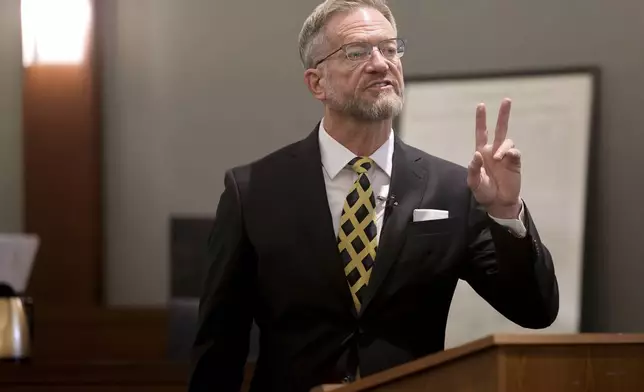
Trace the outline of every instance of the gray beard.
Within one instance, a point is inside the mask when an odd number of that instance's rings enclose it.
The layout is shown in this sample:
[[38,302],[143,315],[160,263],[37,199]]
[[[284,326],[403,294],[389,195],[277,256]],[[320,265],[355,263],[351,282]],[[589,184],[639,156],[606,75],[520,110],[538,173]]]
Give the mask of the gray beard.
[[353,96],[343,102],[337,95],[335,91],[331,91],[329,98],[329,106],[333,109],[361,121],[372,122],[386,120],[399,115],[401,113],[403,105],[403,98],[394,93],[381,95],[374,103],[365,101]]

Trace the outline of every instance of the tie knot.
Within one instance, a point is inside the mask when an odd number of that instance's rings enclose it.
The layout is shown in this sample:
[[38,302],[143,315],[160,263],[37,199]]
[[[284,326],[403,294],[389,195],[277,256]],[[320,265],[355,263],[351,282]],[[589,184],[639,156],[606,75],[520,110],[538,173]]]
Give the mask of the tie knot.
[[350,161],[349,164],[356,173],[361,174],[365,173],[372,167],[373,161],[371,158],[367,157],[356,157]]

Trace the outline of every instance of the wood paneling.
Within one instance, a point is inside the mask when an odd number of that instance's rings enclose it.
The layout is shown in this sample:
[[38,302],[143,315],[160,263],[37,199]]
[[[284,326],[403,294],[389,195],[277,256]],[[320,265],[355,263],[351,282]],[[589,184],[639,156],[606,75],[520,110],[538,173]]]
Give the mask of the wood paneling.
[[38,253],[28,287],[28,292],[39,306],[95,307],[100,303],[101,295],[102,222],[101,217],[101,150],[99,108],[99,93],[93,34],[90,35],[87,61],[77,65],[59,65],[37,64],[25,68],[23,83],[23,132],[25,200],[25,231],[38,234],[41,239],[41,247]]
[[56,385],[57,384],[106,384],[116,382],[124,384],[172,384],[185,385],[188,378],[188,365],[163,362],[66,362],[63,361],[48,362],[39,361],[31,364],[0,364],[0,384],[18,384],[23,383]]
[[123,391],[185,391],[189,374],[187,365],[161,362],[94,362],[76,363],[54,362],[56,363],[10,364],[0,364],[0,391],[36,391],[40,392],[61,391],[108,392]]
[[546,346],[512,347],[504,348],[501,354],[506,358],[505,375],[507,386],[504,390],[515,392],[546,391],[550,392],[589,391],[641,391],[644,386],[644,343],[637,345],[594,345],[568,346],[560,345]]
[[535,334],[531,335],[498,335],[482,339],[405,364],[362,379],[335,390],[339,392],[376,391],[468,391],[485,392],[489,391],[510,392],[567,392],[640,391],[644,390],[644,334],[591,334],[551,335]]
[[167,343],[167,312],[162,309],[134,309],[130,310],[102,309],[82,309],[78,311],[67,308],[46,308],[36,311],[35,326],[35,337],[33,357],[39,361],[86,361],[109,360],[148,361],[165,359]]
[[60,386],[38,385],[26,385],[10,386],[3,390],[5,392],[185,392],[186,390],[185,386],[148,385],[135,384],[137,385],[114,385],[110,386],[98,385],[64,385]]
[[[58,361],[54,362],[38,361],[30,364],[20,364],[0,363],[0,390],[4,391],[39,392],[66,391],[101,392],[133,391],[140,392],[154,391],[159,392],[184,392],[188,384],[189,376],[189,368],[188,364],[152,361],[136,362],[111,361],[65,362]],[[254,363],[246,366],[245,381],[240,392],[248,392],[250,378],[254,369]]]

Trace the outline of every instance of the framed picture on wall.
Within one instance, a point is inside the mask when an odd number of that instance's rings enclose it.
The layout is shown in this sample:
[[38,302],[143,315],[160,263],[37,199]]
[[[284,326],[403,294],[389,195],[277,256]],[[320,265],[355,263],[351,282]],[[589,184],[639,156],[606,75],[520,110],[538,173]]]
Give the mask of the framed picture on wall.
[[[475,112],[477,104],[484,102],[487,108],[487,124],[492,136],[501,100],[506,97],[513,99],[508,134],[522,153],[522,197],[531,212],[542,240],[552,253],[560,290],[560,309],[558,317],[552,326],[539,332],[556,333],[579,333],[580,323],[588,180],[591,146],[598,108],[599,69],[591,67],[565,69],[413,77],[406,80],[404,112],[396,120],[396,132],[405,142],[426,152],[467,167],[475,150]],[[494,333],[515,333],[528,332],[505,318],[488,304],[463,281],[459,281],[448,319],[446,345],[450,347]]]

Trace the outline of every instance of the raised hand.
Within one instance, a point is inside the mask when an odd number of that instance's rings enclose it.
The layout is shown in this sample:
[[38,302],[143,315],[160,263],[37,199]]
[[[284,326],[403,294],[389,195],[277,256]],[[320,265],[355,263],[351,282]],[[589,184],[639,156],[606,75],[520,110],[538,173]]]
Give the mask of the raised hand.
[[506,138],[511,107],[511,101],[506,98],[501,102],[493,143],[488,145],[488,135],[486,121],[486,109],[484,104],[478,104],[476,111],[476,150],[468,168],[467,182],[477,201],[486,208],[487,212],[495,218],[510,219],[518,218],[521,207],[520,193],[521,183],[521,153],[515,146],[512,140]]

